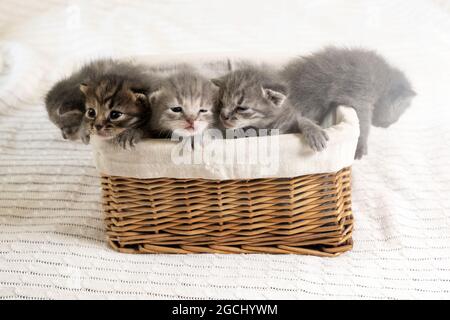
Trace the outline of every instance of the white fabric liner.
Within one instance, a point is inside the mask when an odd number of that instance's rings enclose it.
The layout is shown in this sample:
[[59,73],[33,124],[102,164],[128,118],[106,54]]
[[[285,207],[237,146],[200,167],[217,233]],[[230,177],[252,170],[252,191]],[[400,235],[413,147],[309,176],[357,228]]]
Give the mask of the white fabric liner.
[[102,140],[94,137],[92,141],[96,165],[100,173],[115,176],[139,178],[197,178],[227,180],[232,179],[249,179],[271,177],[292,177],[310,174],[335,172],[352,164],[359,133],[358,119],[354,109],[347,107],[338,107],[336,114],[336,125],[326,129],[329,139],[326,149],[320,152],[313,151],[306,143],[301,134],[287,134],[258,137],[249,137],[237,139],[215,139],[198,146],[181,150],[182,157],[176,157],[184,143],[162,139],[148,139],[137,144],[134,149],[125,150],[107,140]]

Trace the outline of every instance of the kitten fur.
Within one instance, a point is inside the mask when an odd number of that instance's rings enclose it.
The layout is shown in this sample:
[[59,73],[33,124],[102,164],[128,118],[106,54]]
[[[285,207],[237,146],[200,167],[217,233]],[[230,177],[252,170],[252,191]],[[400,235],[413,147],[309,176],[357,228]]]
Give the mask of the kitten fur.
[[82,121],[85,111],[85,100],[84,96],[78,87],[88,76],[92,69],[97,67],[95,63],[88,64],[70,76],[59,81],[52,87],[46,95],[45,100],[46,109],[50,120],[60,129],[64,139],[76,140],[80,138],[80,130]]
[[124,148],[131,147],[147,134],[149,130],[149,123],[151,116],[151,109],[148,102],[147,95],[156,88],[156,78],[143,66],[134,64],[127,62],[110,61],[108,67],[89,75],[85,82],[81,84],[79,88],[83,93],[85,98],[86,111],[82,126],[86,129],[85,134],[92,134],[97,135],[105,139],[110,139]]
[[100,59],[88,63],[75,72],[71,75],[59,81],[50,89],[45,98],[45,103],[49,118],[61,131],[64,139],[76,140],[81,138],[85,142],[89,142],[89,137],[84,130],[85,125],[83,124],[84,116],[86,111],[85,104],[85,96],[80,89],[80,84],[88,81],[88,79],[97,79],[103,75],[114,74],[127,74],[134,71],[135,68],[129,62],[121,62],[110,59]]
[[287,89],[284,83],[276,71],[267,66],[260,66],[245,64],[239,69],[231,72],[225,76],[211,80],[219,89],[216,103],[219,109],[219,121],[224,129],[243,129],[247,128],[264,129],[279,129],[281,133],[296,133],[301,132],[304,136],[307,143],[313,150],[320,151],[325,148],[328,137],[324,130],[310,120],[303,117],[298,111],[294,109],[287,94]]
[[321,122],[330,109],[338,105],[345,105],[353,107],[356,111],[360,122],[360,133],[355,158],[358,159],[367,154],[367,143],[370,125],[386,127],[397,121],[409,106],[415,94],[406,76],[399,70],[389,65],[384,58],[373,51],[361,49],[344,49],[333,47],[328,47],[323,50],[311,55],[294,59],[285,66],[281,74],[288,85],[289,95],[292,104],[306,117],[314,121]]
[[191,136],[201,134],[214,124],[214,96],[217,90],[210,81],[199,74],[192,67],[187,67],[176,70],[177,72],[161,80],[159,84],[159,89],[153,92],[149,96],[149,101],[151,105],[153,114],[150,123],[153,137],[168,137],[174,132],[180,136]]

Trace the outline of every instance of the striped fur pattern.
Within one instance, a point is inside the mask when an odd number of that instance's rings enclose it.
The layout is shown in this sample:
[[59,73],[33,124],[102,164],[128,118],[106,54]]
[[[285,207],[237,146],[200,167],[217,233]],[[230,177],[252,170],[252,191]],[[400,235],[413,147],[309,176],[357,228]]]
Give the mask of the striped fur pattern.
[[[240,132],[236,129],[254,128],[259,129],[277,129],[282,133],[302,133],[308,145],[315,151],[321,151],[326,147],[328,136],[322,128],[304,117],[296,110],[291,105],[284,82],[280,80],[277,72],[266,66],[248,65],[231,72],[225,76],[211,81],[220,88],[216,103],[219,110],[219,120],[223,128]],[[233,136],[239,136],[242,134],[238,133]]]
[[91,76],[86,82],[80,85],[80,90],[84,93],[86,101],[86,112],[83,125],[85,131],[87,135],[94,134],[106,139],[112,139],[123,147],[132,146],[142,138],[148,130],[148,126],[151,115],[151,110],[148,102],[147,95],[152,89],[155,83],[153,78],[150,73],[145,73],[145,67],[134,65],[127,63],[122,63],[115,62],[113,68]]
[[268,67],[246,64],[241,68],[236,70],[220,78],[211,80],[219,89],[218,98],[216,102],[220,111],[220,122],[223,127],[231,129],[248,127],[265,128],[269,128],[275,117],[279,115],[282,110],[280,107],[283,105],[286,90],[280,81],[277,81],[277,74]]

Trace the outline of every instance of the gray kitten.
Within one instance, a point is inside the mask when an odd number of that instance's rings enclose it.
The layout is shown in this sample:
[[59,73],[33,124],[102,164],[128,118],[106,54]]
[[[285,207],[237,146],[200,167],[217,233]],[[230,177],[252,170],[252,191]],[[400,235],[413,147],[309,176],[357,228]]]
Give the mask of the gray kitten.
[[187,67],[180,69],[175,73],[161,80],[159,85],[159,89],[149,94],[149,100],[152,110],[152,118],[150,121],[150,125],[154,137],[169,137],[174,131],[180,136],[191,136],[201,134],[205,130],[211,127],[214,122],[214,96],[217,90],[209,80],[197,73],[191,68]]
[[85,82],[79,85],[79,89],[84,94],[85,98],[86,111],[82,126],[85,130],[84,134],[89,135],[93,134],[105,139],[109,139],[125,148],[128,144],[131,147],[148,134],[151,115],[151,109],[148,102],[147,95],[156,89],[157,78],[147,71],[145,67],[143,66],[125,62],[114,62],[111,67],[89,75]]
[[343,49],[332,47],[328,47],[323,50],[309,56],[297,58],[287,64],[281,74],[283,79],[287,81],[290,99],[294,106],[307,118],[320,122],[331,108],[338,105],[347,105],[352,107],[356,110],[360,124],[360,133],[355,158],[359,159],[368,152],[367,142],[371,123],[377,126],[386,127],[397,121],[410,104],[411,100],[415,95],[410,83],[401,71],[391,66],[380,56],[373,51],[361,49]]
[[219,88],[216,103],[219,109],[219,120],[224,129],[243,129],[247,128],[264,129],[279,129],[281,133],[296,133],[301,132],[304,136],[308,145],[315,151],[320,151],[325,148],[328,137],[325,131],[310,120],[303,117],[298,111],[294,109],[287,94],[287,88],[275,70],[271,70],[268,66],[257,66],[248,64],[222,77],[210,80]]
[[80,130],[82,121],[85,111],[85,101],[84,96],[78,86],[85,80],[92,68],[95,68],[95,64],[91,64],[84,67],[67,78],[61,80],[54,85],[46,95],[45,99],[45,103],[48,115],[50,119],[60,130],[64,139],[76,140],[80,138]]

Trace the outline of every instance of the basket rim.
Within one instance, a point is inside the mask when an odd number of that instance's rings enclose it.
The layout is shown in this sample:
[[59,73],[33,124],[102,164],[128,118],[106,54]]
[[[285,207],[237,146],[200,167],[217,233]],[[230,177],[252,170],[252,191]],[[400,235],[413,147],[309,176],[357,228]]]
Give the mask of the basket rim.
[[[335,172],[352,164],[359,134],[359,122],[354,108],[341,106],[336,109],[336,124],[325,129],[329,137],[327,148],[320,152],[315,152],[307,146],[301,134],[285,134],[273,136],[255,137],[248,137],[237,139],[217,139],[183,153],[181,157],[174,161],[173,154],[183,148],[182,143],[160,139],[148,139],[137,144],[133,150],[124,150],[108,141],[93,137],[91,143],[98,172],[104,175],[117,176],[146,179],[163,177],[184,179],[193,178],[199,178],[217,180],[252,179],[275,177],[285,178],[320,173]],[[267,158],[257,158],[261,151],[270,151]],[[197,164],[195,159],[201,159]],[[212,153],[216,157],[209,157]]]

